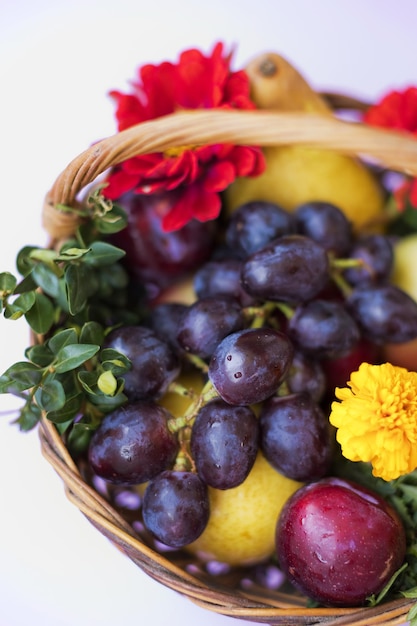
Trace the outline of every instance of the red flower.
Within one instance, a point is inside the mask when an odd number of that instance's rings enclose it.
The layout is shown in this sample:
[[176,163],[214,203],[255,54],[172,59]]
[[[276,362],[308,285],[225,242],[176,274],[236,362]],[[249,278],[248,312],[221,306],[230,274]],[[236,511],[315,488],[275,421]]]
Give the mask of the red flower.
[[417,87],[411,86],[402,91],[392,91],[387,94],[375,105],[369,108],[364,117],[364,121],[372,125],[401,130],[408,131],[417,134]]
[[[266,165],[260,148],[223,144],[207,146],[182,146],[164,153],[156,153],[132,158],[115,167],[107,178],[106,196],[114,200],[133,189],[136,193],[147,194],[178,189],[182,191],[178,201],[164,218],[163,226],[166,231],[179,229],[193,218],[203,221],[212,220],[218,216],[221,206],[219,194],[239,176],[255,176],[261,173]],[[223,44],[217,43],[210,56],[204,56],[199,50],[193,49],[181,53],[178,63],[164,62],[159,65],[145,65],[138,70],[138,81],[132,82],[132,93],[126,94],[114,90],[110,94],[116,102],[116,117],[120,131],[135,124],[186,109],[224,108],[251,109],[255,108],[249,97],[249,82],[245,71],[230,72],[231,55],[223,55]]]
[[[369,108],[364,117],[364,121],[369,124],[382,127],[405,131],[417,136],[417,87],[411,86],[402,91],[394,90],[388,93],[375,105]],[[406,179],[402,185],[396,190],[394,194],[399,210],[403,210],[407,204],[407,199],[412,206],[417,208],[417,179]]]

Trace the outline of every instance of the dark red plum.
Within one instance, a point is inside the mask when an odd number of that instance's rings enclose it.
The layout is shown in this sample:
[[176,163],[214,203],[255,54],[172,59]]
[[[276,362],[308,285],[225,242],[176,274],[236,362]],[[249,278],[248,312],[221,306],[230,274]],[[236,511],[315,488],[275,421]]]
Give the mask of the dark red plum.
[[403,564],[406,548],[405,530],[397,514],[382,497],[355,483],[330,476],[300,488],[286,503],[277,522],[276,537],[276,547],[280,566],[289,581],[304,594],[324,605],[337,606],[362,606],[368,597],[381,591],[394,573]]

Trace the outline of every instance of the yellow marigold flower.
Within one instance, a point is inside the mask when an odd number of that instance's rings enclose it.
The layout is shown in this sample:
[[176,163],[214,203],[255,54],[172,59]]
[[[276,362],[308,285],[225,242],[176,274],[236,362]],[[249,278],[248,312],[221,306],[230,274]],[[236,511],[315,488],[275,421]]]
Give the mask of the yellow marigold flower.
[[386,363],[379,365],[372,365],[368,363],[362,363],[357,371],[352,372],[347,388],[336,388],[335,394],[339,401],[332,402],[330,423],[337,428],[337,440],[341,446],[342,454],[351,461],[371,462],[374,475],[388,481],[410,472],[417,468],[417,373]]

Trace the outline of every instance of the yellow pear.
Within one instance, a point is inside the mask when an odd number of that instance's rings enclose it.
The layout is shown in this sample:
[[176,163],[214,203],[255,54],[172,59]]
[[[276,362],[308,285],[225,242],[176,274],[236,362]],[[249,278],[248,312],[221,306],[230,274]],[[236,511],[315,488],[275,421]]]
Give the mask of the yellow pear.
[[[253,200],[264,200],[276,203],[289,211],[301,204],[310,201],[326,201],[339,206],[358,230],[379,220],[383,209],[383,193],[379,183],[367,167],[358,159],[329,150],[312,148],[301,145],[265,147],[266,171],[258,177],[239,178],[224,192],[224,204],[227,212],[232,211],[242,204]],[[334,115],[326,101],[313,89],[299,72],[283,57],[274,53],[266,53],[252,60],[246,68],[250,80],[251,96],[258,109],[289,111],[303,111],[326,115]]]
[[287,499],[303,484],[287,478],[274,469],[259,452],[254,465],[245,481],[237,487],[226,490],[220,490],[209,487],[210,509],[210,517],[207,527],[196,541],[186,548],[205,560],[215,560],[233,565],[247,565],[261,562],[272,555],[275,549],[275,529],[279,514]]
[[[391,277],[391,282],[410,295],[413,299],[417,301],[417,274],[415,270],[417,259],[417,234],[413,233],[397,240],[393,248],[394,254],[393,270]],[[417,371],[417,338],[410,341],[398,344],[386,344],[383,349],[384,359],[395,365],[407,368],[408,370]]]

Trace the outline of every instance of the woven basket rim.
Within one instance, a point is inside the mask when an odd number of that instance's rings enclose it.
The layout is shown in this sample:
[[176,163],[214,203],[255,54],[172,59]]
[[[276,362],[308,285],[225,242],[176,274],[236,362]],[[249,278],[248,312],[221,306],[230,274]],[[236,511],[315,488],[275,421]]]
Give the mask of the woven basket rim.
[[[77,208],[79,194],[109,168],[133,156],[154,152],[160,152],[175,146],[198,144],[229,143],[264,146],[294,144],[323,148],[355,156],[373,159],[382,167],[417,176],[417,139],[409,134],[367,126],[363,124],[310,113],[289,113],[262,111],[193,110],[170,115],[137,125],[104,139],[83,151],[60,173],[46,196],[43,211],[43,225],[51,240],[51,245],[72,236],[81,220],[76,211],[69,213],[61,210],[60,204]],[[254,622],[280,625],[325,623],[330,626],[386,624],[391,626],[403,624],[414,601],[406,598],[389,602],[372,608],[309,608],[239,592],[231,593],[213,583],[209,584],[175,565],[167,558],[146,545],[109,502],[84,481],[79,470],[69,454],[55,426],[43,417],[38,427],[42,453],[63,481],[67,497],[87,518],[95,527],[151,577],[183,595],[201,607],[227,616],[250,620]],[[336,103],[361,108],[359,101],[332,93],[328,98]]]
[[74,212],[69,213],[60,210],[60,205],[76,207],[78,195],[108,169],[129,158],[147,153],[162,152],[171,148],[189,144],[232,143],[242,145],[258,145],[264,147],[276,145],[304,145],[314,148],[322,148],[350,155],[374,159],[381,166],[417,177],[417,138],[408,133],[369,126],[361,123],[342,120],[335,117],[306,112],[287,113],[258,110],[252,111],[211,109],[207,110],[194,110],[172,114],[135,125],[108,137],[90,146],[69,163],[56,179],[46,196],[43,208],[43,226],[53,240],[67,238],[74,233],[79,223],[79,216]]

